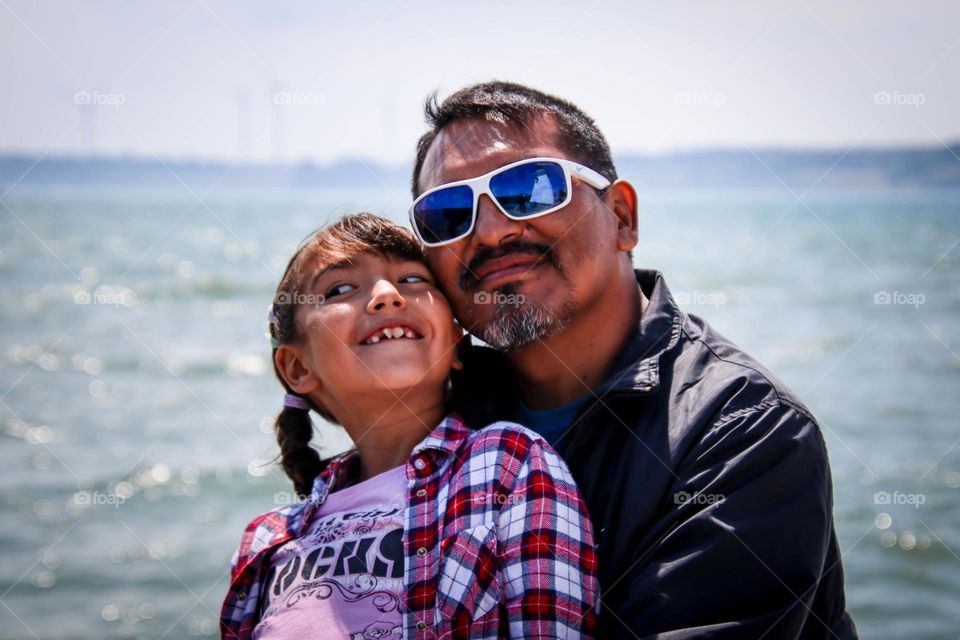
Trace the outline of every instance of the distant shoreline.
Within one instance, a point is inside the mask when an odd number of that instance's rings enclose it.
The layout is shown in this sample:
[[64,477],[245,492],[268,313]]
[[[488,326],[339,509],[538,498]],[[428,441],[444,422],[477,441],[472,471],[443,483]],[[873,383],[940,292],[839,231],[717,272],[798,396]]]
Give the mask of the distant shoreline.
[[[776,188],[805,189],[813,187],[854,188],[960,188],[960,141],[947,147],[861,148],[850,150],[703,150],[644,155],[621,155],[616,158],[618,170],[640,188],[686,188],[711,189]],[[35,157],[12,154],[0,156],[0,192],[10,187],[98,186],[162,187],[187,185],[192,188],[229,187],[276,188],[327,188],[408,189],[410,167],[353,159],[328,164],[234,163],[213,161],[151,160],[128,158]]]

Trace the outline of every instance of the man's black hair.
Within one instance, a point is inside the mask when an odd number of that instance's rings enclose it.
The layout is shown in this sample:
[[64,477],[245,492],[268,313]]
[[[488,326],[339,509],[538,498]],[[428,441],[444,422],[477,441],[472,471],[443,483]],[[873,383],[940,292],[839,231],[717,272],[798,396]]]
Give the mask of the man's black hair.
[[527,127],[533,118],[549,114],[556,120],[559,131],[558,144],[575,160],[595,170],[612,182],[618,178],[607,141],[588,115],[568,101],[519,84],[499,81],[493,81],[466,87],[448,97],[439,104],[435,92],[428,97],[425,104],[425,119],[431,129],[419,139],[411,184],[413,196],[419,196],[418,182],[425,158],[429,148],[441,130],[455,120],[475,118]]

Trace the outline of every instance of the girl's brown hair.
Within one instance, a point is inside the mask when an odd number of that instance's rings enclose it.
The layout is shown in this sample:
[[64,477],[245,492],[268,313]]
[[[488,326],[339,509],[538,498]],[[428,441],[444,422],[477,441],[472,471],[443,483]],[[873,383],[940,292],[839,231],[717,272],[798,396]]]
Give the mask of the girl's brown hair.
[[[317,274],[338,264],[348,263],[360,256],[371,252],[403,260],[425,262],[422,248],[410,231],[384,218],[368,213],[359,213],[345,216],[335,222],[313,233],[298,249],[289,262],[278,286],[271,309],[269,330],[274,354],[280,345],[299,341],[303,338],[296,320],[297,307],[315,295],[308,287]],[[296,492],[301,495],[310,495],[314,479],[325,466],[319,455],[310,444],[313,433],[313,424],[307,410],[285,406],[276,418],[275,429],[280,451],[281,465],[294,484]],[[338,422],[325,408],[303,397],[313,409],[330,422]],[[295,394],[281,375],[273,358],[275,374],[287,393]]]

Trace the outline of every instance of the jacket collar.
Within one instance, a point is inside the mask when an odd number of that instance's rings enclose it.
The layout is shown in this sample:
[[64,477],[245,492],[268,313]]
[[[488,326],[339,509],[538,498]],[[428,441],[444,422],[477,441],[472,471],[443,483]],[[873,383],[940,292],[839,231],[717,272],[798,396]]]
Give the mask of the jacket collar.
[[601,396],[612,390],[632,390],[646,393],[654,390],[660,385],[660,360],[664,353],[673,349],[679,341],[684,315],[677,305],[660,271],[636,269],[635,274],[638,284],[649,302],[636,330],[629,335],[613,364],[610,375],[596,392]]

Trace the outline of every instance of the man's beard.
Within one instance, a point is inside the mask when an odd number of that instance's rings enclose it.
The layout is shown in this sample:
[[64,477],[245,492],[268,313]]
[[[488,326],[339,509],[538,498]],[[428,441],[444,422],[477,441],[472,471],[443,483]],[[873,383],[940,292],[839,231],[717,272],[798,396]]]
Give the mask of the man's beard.
[[[518,284],[510,283],[486,294],[494,296],[498,299],[492,319],[482,329],[475,326],[470,329],[472,333],[497,350],[506,352],[517,351],[535,342],[549,337],[561,331],[566,327],[573,312],[573,304],[566,295],[560,301],[532,303],[525,300],[523,294],[518,293]],[[479,252],[461,274],[459,284],[462,292],[478,292],[476,273],[481,266],[490,260],[516,253],[531,254],[558,271],[562,279],[567,280],[558,255],[551,246],[521,241],[515,241],[506,245]]]
[[[572,303],[568,300],[562,300],[558,306],[541,303],[524,302],[516,304],[502,302],[497,304],[492,318],[486,326],[474,331],[477,336],[493,348],[505,352],[518,351],[537,341],[543,340],[560,332],[568,325],[572,310]],[[506,296],[523,295],[516,292],[517,287],[511,284],[497,289],[497,293]]]

